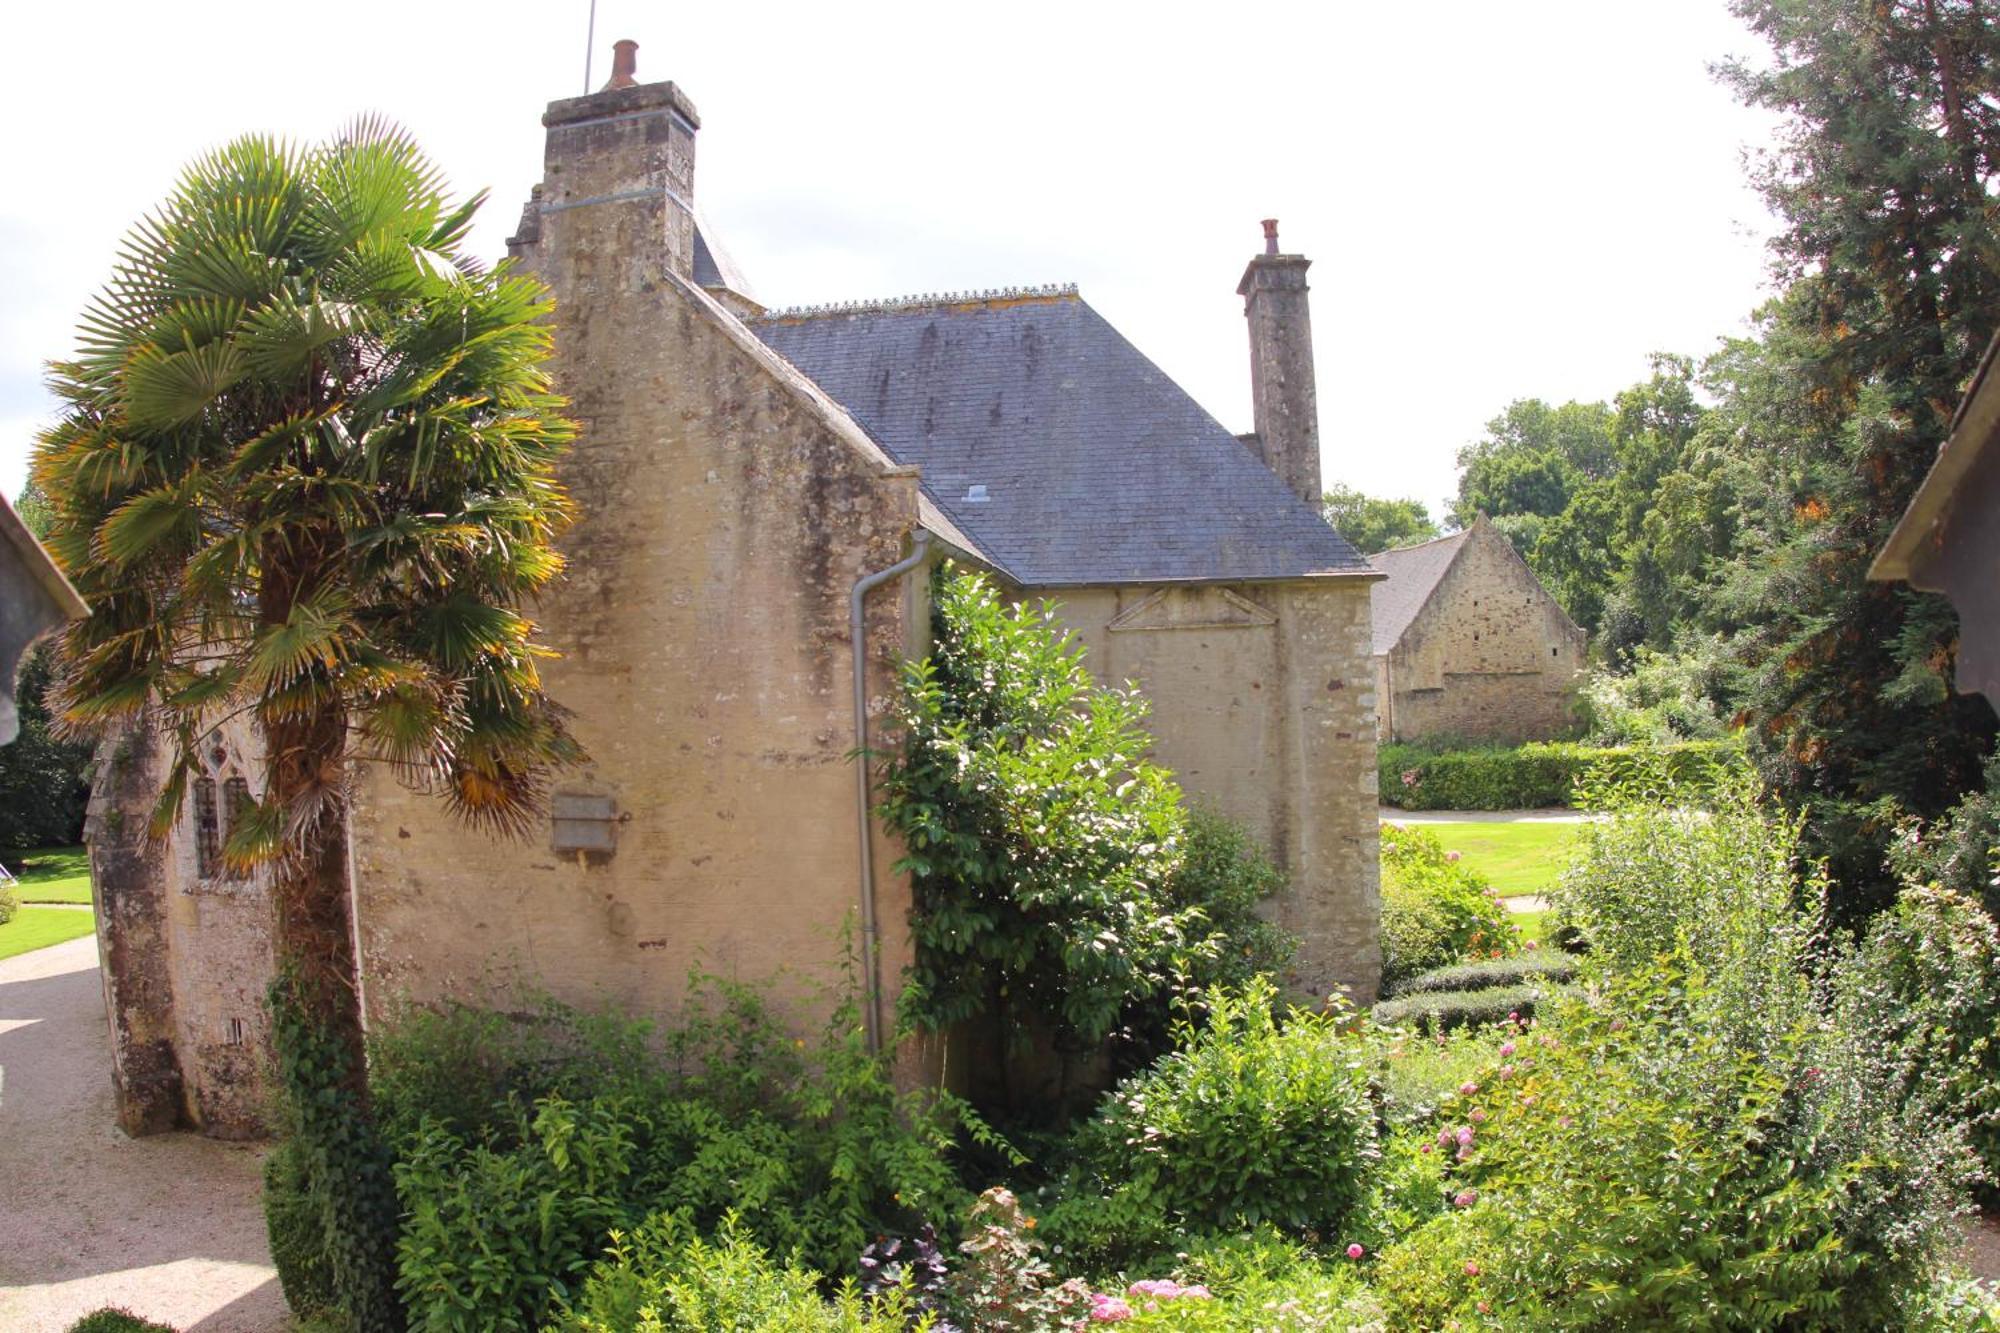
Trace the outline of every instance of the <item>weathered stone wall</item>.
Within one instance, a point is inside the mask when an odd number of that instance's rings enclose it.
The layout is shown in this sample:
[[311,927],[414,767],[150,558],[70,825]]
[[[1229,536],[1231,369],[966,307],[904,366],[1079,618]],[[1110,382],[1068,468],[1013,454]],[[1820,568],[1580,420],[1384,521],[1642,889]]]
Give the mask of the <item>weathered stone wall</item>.
[[[845,415],[688,280],[681,200],[691,183],[693,110],[671,85],[653,85],[552,105],[546,178],[517,250],[557,296],[555,378],[583,432],[562,473],[581,515],[563,542],[569,570],[534,613],[556,657],[544,673],[591,759],[557,784],[558,801],[609,812],[610,851],[556,851],[550,827],[524,845],[455,826],[436,802],[369,775],[356,798],[354,841],[368,1006],[377,1015],[403,998],[479,997],[525,982],[577,1003],[610,1002],[636,1014],[671,1012],[693,967],[754,980],[791,969],[781,989],[800,1001],[838,978],[842,927],[856,916],[858,841],[846,604],[854,581],[901,558],[917,515],[917,476],[887,459]],[[923,614],[908,581],[872,594],[867,633],[871,711],[879,718]],[[892,992],[907,957],[908,892],[887,849],[877,858],[884,977]]]
[[[144,821],[165,782],[169,756],[150,726],[138,723],[109,738],[102,749],[87,828],[120,1121],[129,1134],[186,1127],[222,1138],[255,1138],[268,1128],[270,1035],[265,996],[274,969],[269,894],[260,875],[233,876],[218,864],[200,867],[196,849],[197,796],[191,791],[174,828],[161,843],[148,840]],[[228,832],[227,783],[239,777],[253,798],[262,789],[253,730],[240,719],[226,724],[202,745],[200,781],[212,784],[218,846]]]
[[1062,619],[1088,648],[1087,664],[1101,682],[1135,682],[1151,701],[1157,759],[1175,771],[1186,791],[1248,827],[1291,877],[1289,893],[1272,907],[1272,916],[1301,938],[1293,983],[1302,993],[1323,995],[1346,985],[1359,1000],[1374,997],[1380,973],[1375,685],[1369,656],[1369,581],[1362,579],[1326,579],[1265,585],[1062,589],[1050,592]]
[[1584,664],[1585,637],[1534,576],[1503,535],[1482,521],[1468,534],[1465,545],[1431,597],[1387,659],[1386,670],[1394,685],[1381,718],[1383,737],[1401,740],[1442,737],[1513,742],[1562,736],[1573,727],[1573,698],[1577,677]]

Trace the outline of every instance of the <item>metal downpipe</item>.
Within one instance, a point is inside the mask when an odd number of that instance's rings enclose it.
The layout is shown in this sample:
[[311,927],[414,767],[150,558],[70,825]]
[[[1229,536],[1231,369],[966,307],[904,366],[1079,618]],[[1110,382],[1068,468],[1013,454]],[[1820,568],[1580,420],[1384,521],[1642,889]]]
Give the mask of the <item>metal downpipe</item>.
[[882,1045],[880,1016],[881,988],[877,908],[873,875],[871,788],[866,707],[864,597],[871,590],[925,563],[933,534],[919,527],[913,531],[913,550],[898,563],[859,578],[850,592],[849,621],[852,660],[860,893],[865,1032],[869,1053],[879,1055]]

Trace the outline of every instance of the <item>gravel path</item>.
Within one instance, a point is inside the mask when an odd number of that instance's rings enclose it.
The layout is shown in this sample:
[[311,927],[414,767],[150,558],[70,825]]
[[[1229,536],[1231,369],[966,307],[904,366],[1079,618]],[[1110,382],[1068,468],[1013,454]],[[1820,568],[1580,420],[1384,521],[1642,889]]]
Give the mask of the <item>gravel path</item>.
[[123,1306],[188,1333],[275,1333],[289,1326],[285,1306],[269,1262],[258,1201],[261,1148],[175,1133],[130,1140],[115,1125],[106,1023],[95,939],[87,937],[0,961],[0,1328],[12,1333],[59,1333],[83,1313],[108,1305]]

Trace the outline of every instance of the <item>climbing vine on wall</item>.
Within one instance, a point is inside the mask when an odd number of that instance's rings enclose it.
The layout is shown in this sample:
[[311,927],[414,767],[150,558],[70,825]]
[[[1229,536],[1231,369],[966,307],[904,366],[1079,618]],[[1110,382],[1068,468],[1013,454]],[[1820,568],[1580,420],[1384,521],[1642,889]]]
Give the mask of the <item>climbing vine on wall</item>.
[[[908,848],[899,866],[912,876],[915,959],[904,1001],[907,1015],[930,1029],[987,1018],[1018,1040],[1043,1031],[1074,1050],[1100,1044],[1137,1005],[1180,997],[1222,949],[1202,895],[1175,891],[1185,857],[1189,820],[1170,772],[1148,761],[1147,704],[1137,690],[1099,685],[1084,666],[1082,646],[1063,630],[1049,606],[1006,605],[987,578],[946,569],[933,585],[934,647],[928,658],[906,666],[897,717],[902,744],[887,766],[881,812]],[[1280,881],[1264,867],[1255,893],[1270,893]],[[1228,913],[1231,926],[1251,920],[1246,909]]]

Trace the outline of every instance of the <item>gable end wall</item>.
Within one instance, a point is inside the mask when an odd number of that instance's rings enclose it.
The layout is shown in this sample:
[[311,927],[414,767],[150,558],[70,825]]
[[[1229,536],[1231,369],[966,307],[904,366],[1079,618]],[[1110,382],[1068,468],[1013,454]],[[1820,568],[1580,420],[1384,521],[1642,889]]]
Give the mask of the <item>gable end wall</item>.
[[1507,742],[1560,737],[1572,730],[1574,685],[1584,662],[1585,638],[1501,534],[1481,523],[1382,666],[1378,684],[1385,684],[1389,695],[1381,719],[1383,739],[1455,738]]

